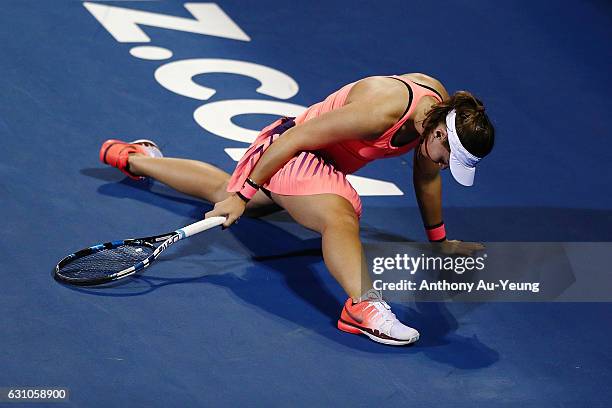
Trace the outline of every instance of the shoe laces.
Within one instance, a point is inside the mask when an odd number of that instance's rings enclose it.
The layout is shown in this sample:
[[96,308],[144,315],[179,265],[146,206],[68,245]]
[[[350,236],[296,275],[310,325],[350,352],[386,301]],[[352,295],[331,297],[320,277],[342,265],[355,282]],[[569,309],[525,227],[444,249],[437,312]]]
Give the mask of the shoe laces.
[[368,301],[368,305],[364,308],[364,312],[371,316],[375,316],[375,323],[379,326],[381,331],[386,334],[390,334],[391,329],[393,325],[397,320],[395,314],[390,310],[390,306],[383,300],[375,300],[373,301]]

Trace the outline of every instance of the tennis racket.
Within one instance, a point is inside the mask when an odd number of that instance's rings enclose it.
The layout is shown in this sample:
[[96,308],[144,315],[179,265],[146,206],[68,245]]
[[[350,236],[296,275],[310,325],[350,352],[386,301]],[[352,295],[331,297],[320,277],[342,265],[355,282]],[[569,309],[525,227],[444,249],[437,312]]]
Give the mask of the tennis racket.
[[210,217],[169,233],[149,237],[114,241],[95,245],[78,251],[63,258],[55,267],[54,276],[56,280],[70,284],[83,286],[103,284],[130,276],[146,268],[166,249],[171,245],[181,240],[222,224],[227,219],[224,217]]

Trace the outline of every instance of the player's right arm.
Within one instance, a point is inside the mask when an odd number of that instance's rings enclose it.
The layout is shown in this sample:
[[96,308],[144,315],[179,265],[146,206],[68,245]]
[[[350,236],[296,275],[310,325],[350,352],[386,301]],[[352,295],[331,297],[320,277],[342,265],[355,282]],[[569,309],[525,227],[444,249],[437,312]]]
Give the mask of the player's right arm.
[[[370,139],[377,137],[395,124],[400,118],[405,108],[405,102],[404,95],[397,91],[398,87],[387,87],[374,86],[361,92],[359,97],[344,106],[309,120],[288,130],[266,149],[249,176],[256,183],[260,185],[264,184],[293,157],[300,151],[307,151],[320,149],[326,146],[348,140]],[[243,213],[246,203],[234,193],[225,200],[216,204],[213,210],[205,216],[227,216],[227,221],[224,226],[229,226]]]
[[371,139],[377,137],[393,125],[399,118],[401,112],[397,114],[389,102],[383,98],[366,101],[356,101],[303,123],[288,130],[266,150],[251,173],[250,178],[259,184],[265,183],[285,164],[299,152],[317,150],[333,144],[349,140]]

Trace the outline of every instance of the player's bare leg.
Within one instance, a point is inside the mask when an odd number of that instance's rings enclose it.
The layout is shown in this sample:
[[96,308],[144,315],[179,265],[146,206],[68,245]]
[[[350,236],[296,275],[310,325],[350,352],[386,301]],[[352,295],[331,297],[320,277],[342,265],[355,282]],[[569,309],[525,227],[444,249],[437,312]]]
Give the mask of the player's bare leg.
[[[224,200],[230,195],[226,190],[227,185],[230,178],[230,174],[210,164],[195,160],[176,158],[161,158],[151,157],[139,154],[131,154],[128,160],[130,173],[140,176],[150,177],[182,193],[214,203]],[[261,211],[278,209],[270,199],[263,192],[259,191],[247,205],[248,215],[254,216],[261,215]]]
[[298,196],[285,196],[272,193],[275,202],[284,207],[298,223],[321,234],[324,262],[330,272],[350,297],[346,301],[338,323],[338,328],[349,333],[365,335],[377,342],[393,345],[405,345],[418,341],[419,332],[401,323],[391,311],[390,306],[381,299],[379,291],[373,291],[359,234],[359,221],[351,204],[344,198],[335,194],[322,194]]

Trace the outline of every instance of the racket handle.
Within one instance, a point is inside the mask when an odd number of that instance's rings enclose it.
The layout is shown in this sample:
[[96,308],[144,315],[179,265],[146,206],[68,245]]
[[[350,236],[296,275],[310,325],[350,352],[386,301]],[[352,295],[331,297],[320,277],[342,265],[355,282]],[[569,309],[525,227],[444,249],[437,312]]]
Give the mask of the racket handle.
[[181,238],[185,238],[196,234],[209,229],[220,225],[224,223],[226,219],[225,217],[211,217],[206,219],[199,221],[184,227],[176,231],[180,234]]

